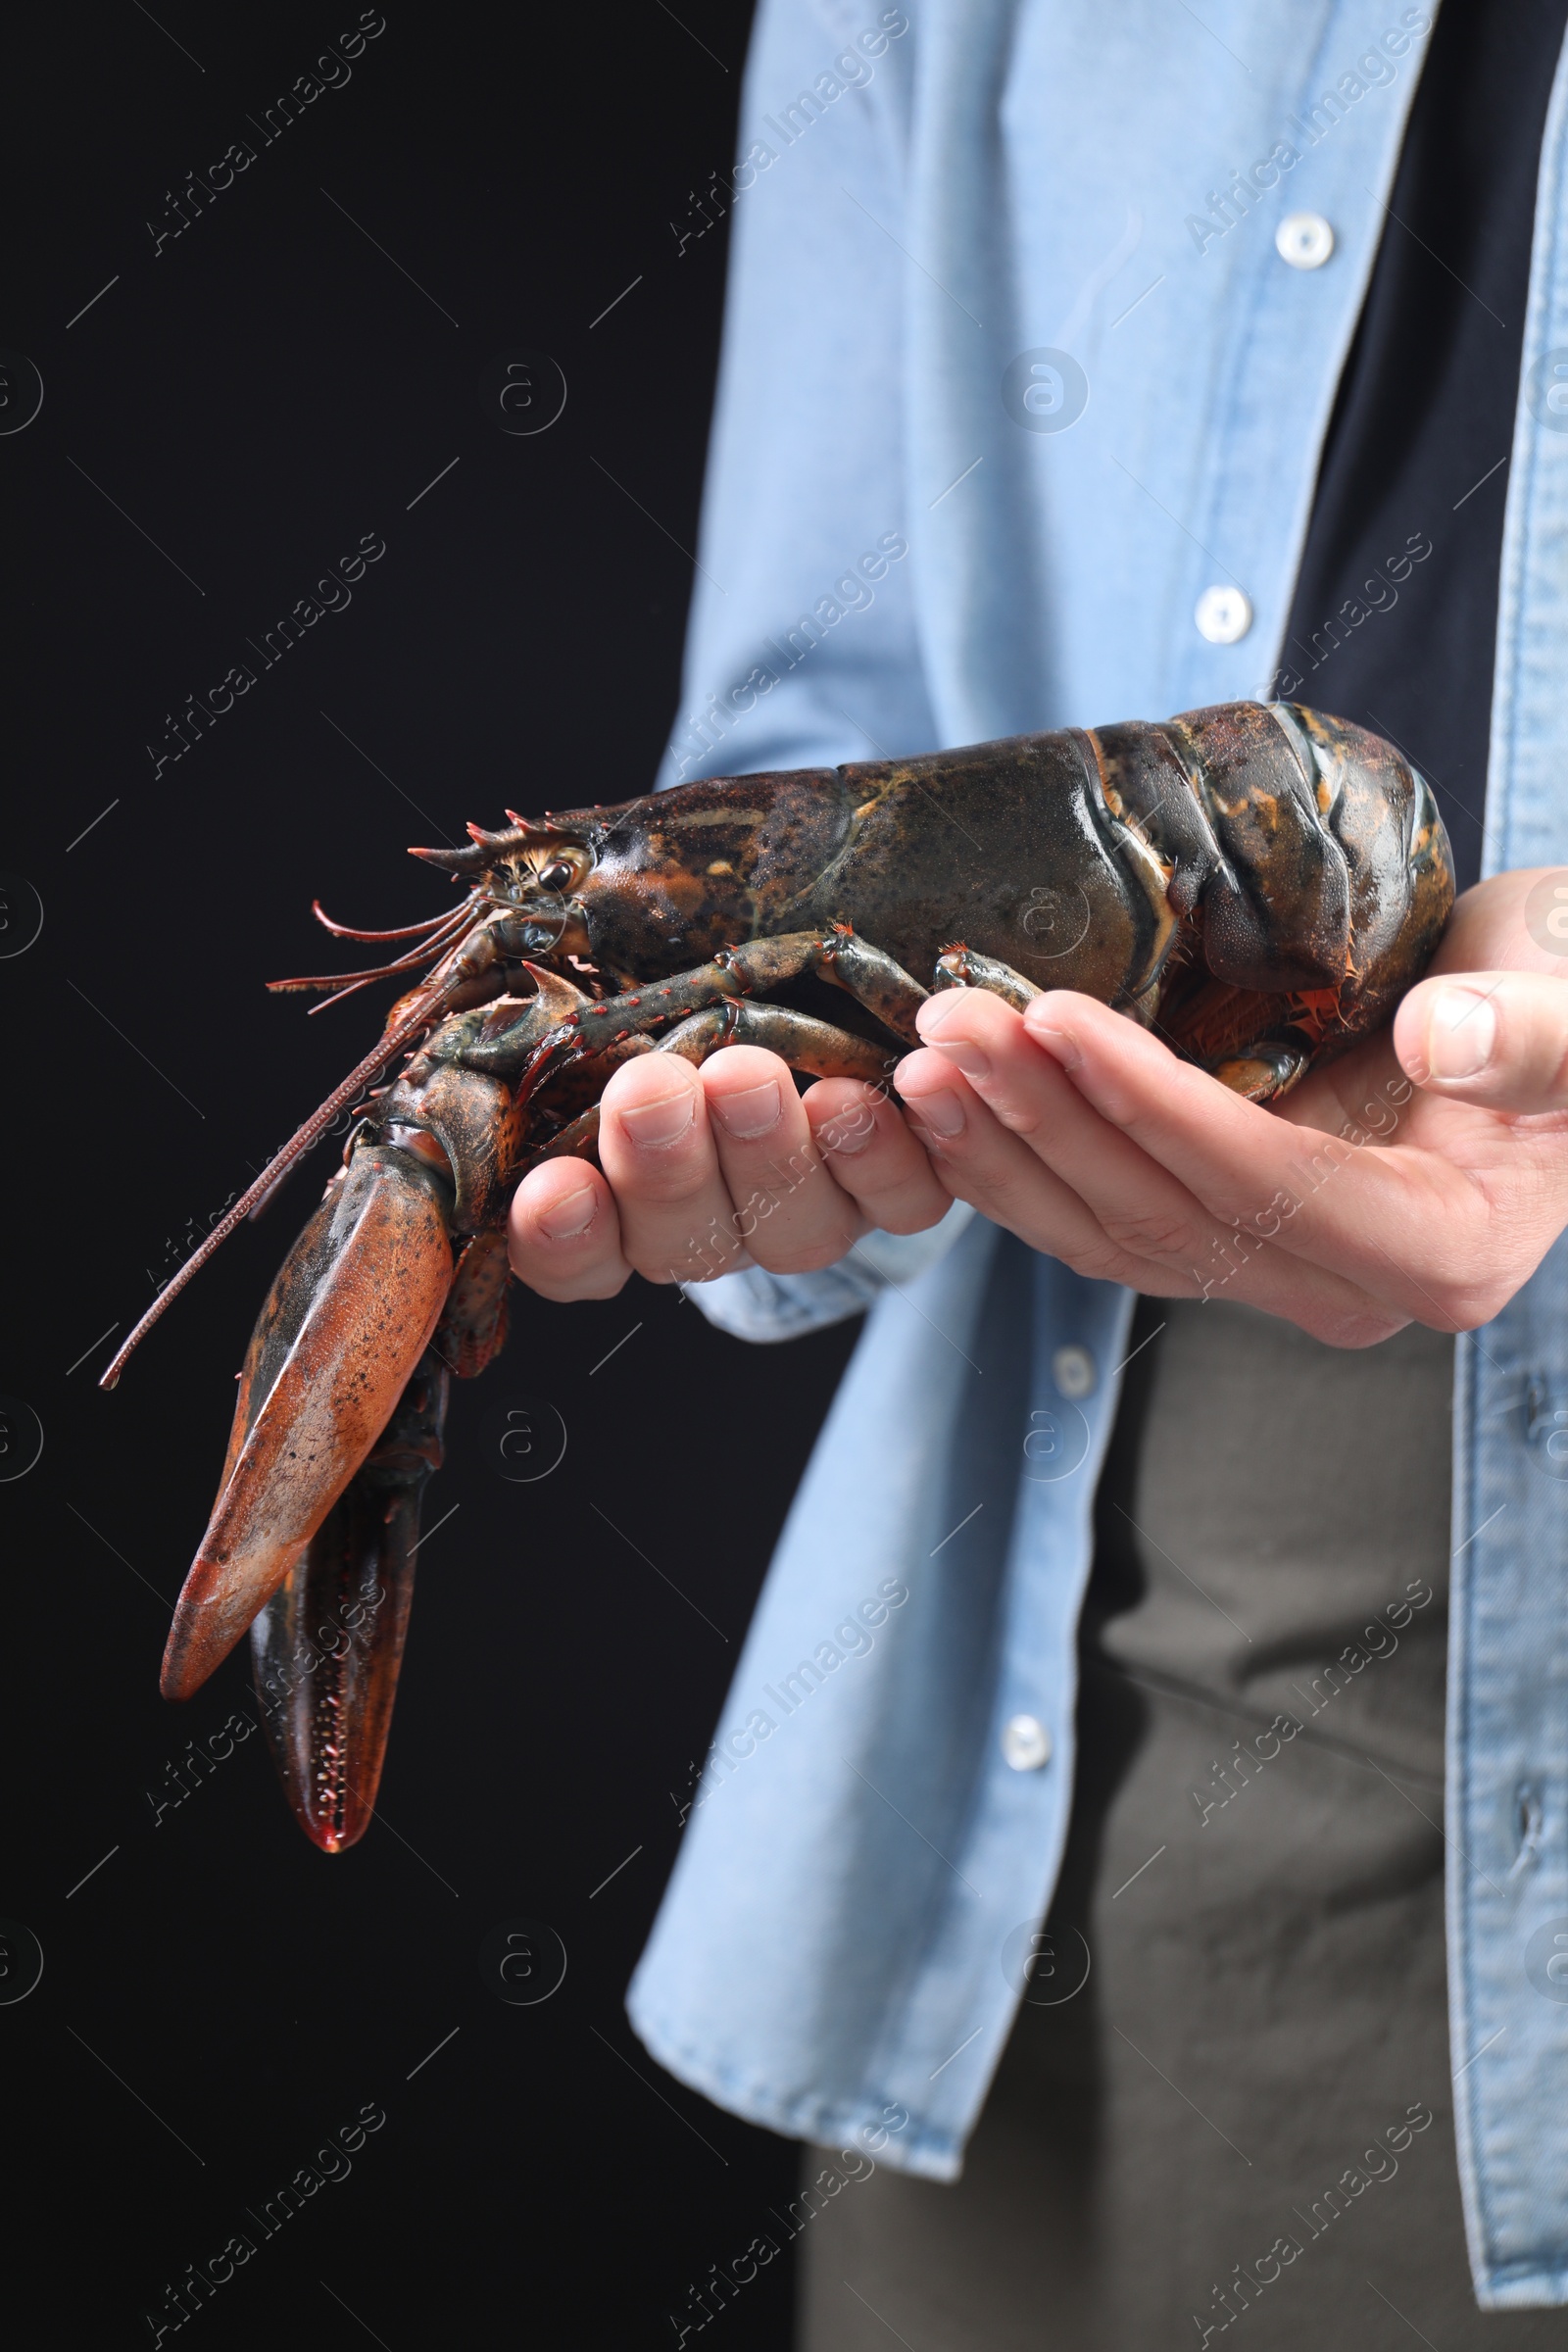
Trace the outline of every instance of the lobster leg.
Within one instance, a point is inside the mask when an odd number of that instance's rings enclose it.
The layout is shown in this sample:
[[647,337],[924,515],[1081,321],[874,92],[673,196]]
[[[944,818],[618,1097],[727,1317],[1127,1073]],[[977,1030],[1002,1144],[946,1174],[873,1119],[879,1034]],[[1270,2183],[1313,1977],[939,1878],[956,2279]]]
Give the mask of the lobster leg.
[[[1241,1039],[1232,1049],[1200,1064],[1226,1088],[1261,1104],[1281,1099],[1304,1072],[1311,1054],[1303,1037],[1279,1034],[1273,1031]],[[956,946],[939,959],[936,987],[976,986],[990,990],[1020,1011],[1042,992],[1036,985],[998,960]],[[1180,1050],[1186,1050],[1188,1041],[1173,1034],[1156,1018],[1152,1025]],[[1209,983],[1224,999],[1238,999],[1240,992]]]
[[734,1001],[690,1016],[660,1042],[659,1051],[674,1054],[699,1064],[723,1046],[746,1043],[775,1052],[794,1068],[818,1077],[852,1077],[874,1083],[885,1080],[899,1057],[871,1042],[813,1016],[784,1006]]
[[824,932],[801,932],[751,940],[669,981],[644,987],[573,1011],[531,1050],[522,1091],[529,1095],[558,1069],[621,1040],[741,997],[778,987],[812,971],[842,986],[908,1046],[919,1044],[914,1015],[928,994],[895,959],[840,924]]
[[248,1360],[226,1476],[176,1608],[164,1662],[162,1688],[167,1698],[188,1698],[220,1664],[285,1577],[378,1441],[437,1325],[452,1282],[453,1260],[447,1226],[450,1187],[432,1165],[397,1149],[363,1145],[289,1254],[264,1309]]
[[956,987],[979,987],[996,994],[1015,1009],[1020,1011],[1044,992],[1037,985],[998,959],[971,951],[958,943],[944,953],[937,965],[935,986],[938,991]]
[[[817,1077],[850,1077],[884,1085],[898,1057],[865,1039],[790,1007],[734,1001],[690,1016],[661,1041],[656,1051],[674,1054],[698,1065],[725,1045],[752,1044],[776,1052],[793,1068]],[[596,1102],[564,1128],[537,1154],[539,1159],[596,1154],[602,1107]]]
[[1236,1054],[1205,1064],[1208,1073],[1229,1090],[1263,1105],[1280,1100],[1307,1070],[1311,1053],[1302,1037],[1270,1036],[1253,1039]]
[[384,1432],[293,1568],[251,1626],[254,1680],[272,1754],[297,1820],[319,1849],[335,1853],[355,1843],[369,1826],[382,1769],[410,1612],[423,1490],[441,1461],[450,1378],[446,1364],[432,1348],[423,1353]]

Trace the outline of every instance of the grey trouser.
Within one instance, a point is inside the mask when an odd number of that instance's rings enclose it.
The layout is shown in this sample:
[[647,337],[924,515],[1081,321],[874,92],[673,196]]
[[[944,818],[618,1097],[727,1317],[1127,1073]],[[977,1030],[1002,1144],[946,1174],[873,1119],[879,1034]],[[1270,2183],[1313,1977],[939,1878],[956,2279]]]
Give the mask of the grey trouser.
[[882,2170],[848,2186],[800,2232],[802,2352],[1146,2352],[1236,2342],[1242,2352],[1413,2352],[1420,2337],[1442,2352],[1556,2352],[1568,2338],[1564,2313],[1479,2314],[1466,2261],[1451,2118],[1444,1934],[1442,1829],[1451,1343],[1417,1328],[1364,1353],[1333,1350],[1249,1308],[1215,1302],[1145,1301],[1134,1337],[1166,1327],[1133,1363],[1098,1502],[1096,1564],[1081,1642],[1080,1751],[1069,1844],[1043,1950],[957,2184],[941,2185]]

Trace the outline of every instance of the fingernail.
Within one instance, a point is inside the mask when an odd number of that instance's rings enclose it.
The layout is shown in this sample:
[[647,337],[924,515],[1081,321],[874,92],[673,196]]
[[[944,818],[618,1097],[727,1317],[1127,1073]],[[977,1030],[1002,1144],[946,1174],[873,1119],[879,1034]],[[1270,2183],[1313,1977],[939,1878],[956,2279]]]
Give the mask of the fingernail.
[[778,1082],[770,1079],[753,1088],[730,1094],[715,1094],[710,1097],[710,1108],[718,1123],[731,1138],[739,1140],[751,1139],[763,1134],[776,1124],[781,1114],[781,1098]]
[[965,1114],[956,1095],[940,1091],[917,1098],[909,1104],[914,1118],[928,1127],[939,1137],[948,1138],[960,1133],[965,1126]]
[[966,992],[958,989],[941,990],[929,997],[917,1009],[916,1022],[917,1029],[922,1037],[932,1037],[948,1019]]
[[695,1095],[688,1090],[644,1103],[620,1109],[620,1118],[633,1143],[642,1148],[661,1148],[673,1144],[691,1128],[695,1115]]
[[855,1155],[867,1148],[876,1131],[875,1116],[867,1104],[850,1107],[815,1130],[814,1140],[823,1152]]
[[1064,1070],[1070,1071],[1082,1061],[1082,1054],[1075,1038],[1067,1031],[1055,1026],[1032,1004],[1025,1012],[1025,1024],[1030,1036],[1051,1053]]
[[1469,989],[1454,987],[1440,992],[1429,1021],[1428,1048],[1434,1077],[1458,1081],[1479,1075],[1490,1063],[1495,1046],[1496,1025],[1494,1009],[1490,1000]]
[[564,1241],[578,1236],[586,1230],[595,1216],[598,1203],[594,1189],[585,1186],[559,1200],[539,1216],[540,1228],[548,1238]]
[[992,1065],[989,1055],[979,1047],[968,1041],[946,1041],[939,1036],[930,1041],[933,1047],[968,1077],[983,1078],[990,1074]]

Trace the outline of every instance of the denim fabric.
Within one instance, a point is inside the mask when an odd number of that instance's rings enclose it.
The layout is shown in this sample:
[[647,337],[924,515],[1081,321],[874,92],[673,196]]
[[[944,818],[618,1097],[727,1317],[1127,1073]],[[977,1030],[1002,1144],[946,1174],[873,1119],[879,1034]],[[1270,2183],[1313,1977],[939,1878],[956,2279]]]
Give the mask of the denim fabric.
[[[730,300],[682,709],[661,780],[907,753],[1020,731],[1165,712],[1271,691],[1327,421],[1379,237],[1431,13],[1391,0],[1210,0],[1200,19],[1162,0],[926,0],[915,9],[763,0],[742,105]],[[828,1276],[777,1279],[755,1268],[691,1293],[715,1321],[759,1339],[871,1310],[779,1547],[718,1726],[669,1890],[627,1999],[634,2026],[670,2071],[756,2122],[939,2179],[954,2179],[1016,2008],[1020,1949],[1051,1898],[1071,1800],[1076,1622],[1088,1570],[1092,1492],[1113,1415],[1131,1297],[1034,1255],[982,1219],[953,1220],[952,1245],[882,1240]],[[1568,1512],[1568,1254],[1561,1247],[1495,1323],[1459,1346],[1449,1724],[1449,1961],[1461,2170],[1477,2296],[1488,2307],[1568,2300],[1568,1989],[1545,1973],[1568,1928],[1568,1619],[1558,1592]],[[1568,418],[1551,406],[1553,354],[1568,354],[1568,107],[1560,69],[1546,131],[1504,554],[1489,796],[1488,870],[1568,858]],[[1282,216],[1321,213],[1337,239],[1326,267],[1290,269],[1273,245]],[[1229,647],[1199,635],[1194,607],[1209,585],[1243,587],[1254,619]],[[1046,1727],[1050,1758],[1016,1770],[1002,1732],[1019,1714]]]

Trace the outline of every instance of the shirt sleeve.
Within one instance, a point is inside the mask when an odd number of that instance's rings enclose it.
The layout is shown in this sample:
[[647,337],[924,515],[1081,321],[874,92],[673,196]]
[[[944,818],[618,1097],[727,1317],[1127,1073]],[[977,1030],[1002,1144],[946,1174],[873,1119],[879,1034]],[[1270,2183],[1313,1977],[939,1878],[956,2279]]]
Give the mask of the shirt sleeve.
[[[934,739],[910,592],[898,370],[902,336],[901,153],[906,99],[904,11],[847,13],[804,0],[763,0],[746,73],[734,182],[730,282],[680,710],[659,779],[662,788],[712,774],[867,760],[931,749]],[[946,1253],[970,1214],[958,1204],[940,1225],[919,1236],[867,1235],[840,1264],[812,1275],[775,1276],[755,1265],[687,1292],[715,1325],[749,1341],[780,1341],[861,1313],[885,1288],[909,1280]]]
[[760,1343],[781,1342],[865,1312],[887,1289],[902,1289],[945,1256],[975,1213],[969,1203],[955,1201],[939,1224],[918,1235],[866,1234],[836,1265],[815,1273],[780,1277],[755,1265],[700,1285],[683,1286],[686,1294],[714,1325],[739,1338]]

